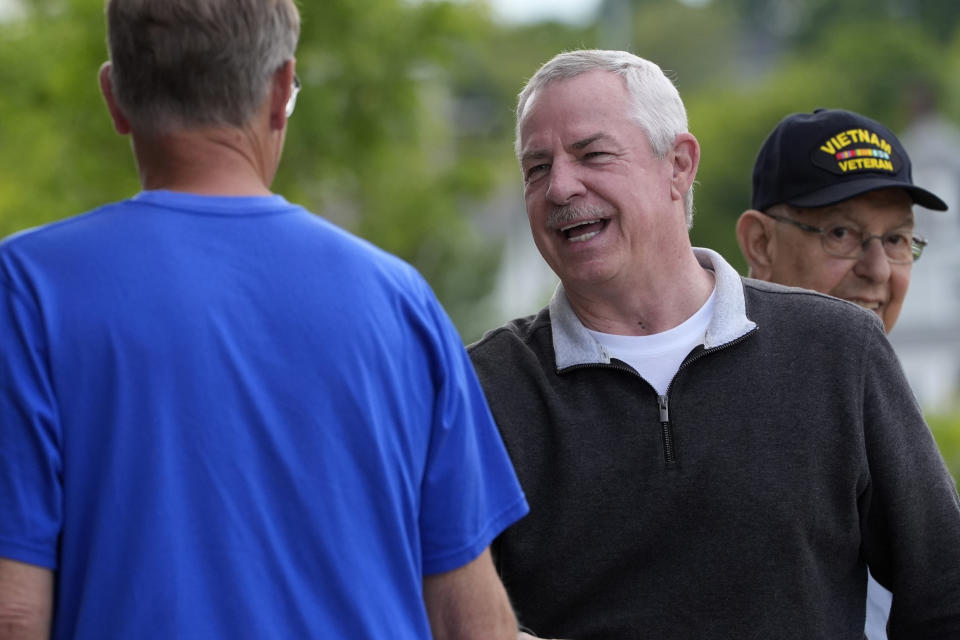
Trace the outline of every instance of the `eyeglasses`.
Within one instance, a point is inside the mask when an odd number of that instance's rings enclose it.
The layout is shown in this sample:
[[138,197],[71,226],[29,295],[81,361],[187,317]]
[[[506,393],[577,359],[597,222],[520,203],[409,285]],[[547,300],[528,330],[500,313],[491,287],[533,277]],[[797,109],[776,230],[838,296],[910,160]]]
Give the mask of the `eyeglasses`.
[[295,73],[293,80],[290,98],[289,98],[285,108],[287,118],[291,117],[295,109],[298,94],[302,87],[301,83],[297,75]]
[[868,243],[875,238],[880,239],[885,254],[889,263],[910,263],[919,259],[927,242],[924,238],[902,232],[893,232],[881,235],[865,235],[861,230],[840,224],[823,227],[812,226],[789,218],[762,211],[763,214],[778,221],[790,224],[804,231],[820,234],[822,248],[826,253],[835,257],[858,260],[866,253]]

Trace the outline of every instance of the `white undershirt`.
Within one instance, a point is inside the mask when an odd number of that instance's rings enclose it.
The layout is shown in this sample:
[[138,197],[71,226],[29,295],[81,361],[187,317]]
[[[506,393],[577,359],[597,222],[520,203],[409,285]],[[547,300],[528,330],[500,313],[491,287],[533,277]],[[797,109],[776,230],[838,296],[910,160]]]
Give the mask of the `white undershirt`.
[[681,324],[664,332],[646,336],[630,336],[602,333],[587,329],[590,333],[604,348],[610,355],[630,365],[646,380],[652,385],[659,395],[665,395],[670,382],[677,372],[683,360],[695,347],[703,344],[707,328],[712,317],[715,304],[716,289],[696,313]]

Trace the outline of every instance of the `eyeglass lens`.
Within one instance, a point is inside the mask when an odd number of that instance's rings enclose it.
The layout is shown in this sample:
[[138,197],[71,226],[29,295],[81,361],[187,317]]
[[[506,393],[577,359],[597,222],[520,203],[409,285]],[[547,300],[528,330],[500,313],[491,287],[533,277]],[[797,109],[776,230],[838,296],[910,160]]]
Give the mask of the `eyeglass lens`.
[[840,257],[857,258],[867,251],[867,244],[875,238],[882,242],[883,249],[889,261],[905,263],[911,262],[919,257],[925,243],[917,242],[911,235],[901,232],[867,236],[857,229],[841,226],[835,226],[824,229],[821,236],[824,250],[828,253]]

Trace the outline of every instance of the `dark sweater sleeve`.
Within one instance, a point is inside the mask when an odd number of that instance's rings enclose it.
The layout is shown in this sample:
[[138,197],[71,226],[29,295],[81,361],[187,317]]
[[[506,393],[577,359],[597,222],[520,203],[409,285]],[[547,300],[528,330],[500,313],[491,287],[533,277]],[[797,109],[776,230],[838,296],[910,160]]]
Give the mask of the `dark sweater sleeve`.
[[894,594],[889,624],[889,638],[960,639],[960,504],[955,486],[892,348],[880,330],[872,328],[864,332],[863,429],[869,476],[861,498],[864,556],[874,576]]

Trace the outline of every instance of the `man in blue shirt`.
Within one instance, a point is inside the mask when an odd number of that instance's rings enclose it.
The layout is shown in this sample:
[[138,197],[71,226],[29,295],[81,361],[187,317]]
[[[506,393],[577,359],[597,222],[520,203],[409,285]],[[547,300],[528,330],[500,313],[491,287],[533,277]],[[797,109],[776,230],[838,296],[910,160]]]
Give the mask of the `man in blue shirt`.
[[270,192],[299,83],[293,69],[300,20],[292,0],[112,0],[107,7],[110,59],[101,69],[100,84],[117,132],[130,135],[144,191],[133,198],[6,239],[0,246],[0,625],[21,637],[86,638],[516,638],[516,621],[486,549],[494,537],[528,510],[460,339],[424,280],[412,267]]

